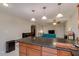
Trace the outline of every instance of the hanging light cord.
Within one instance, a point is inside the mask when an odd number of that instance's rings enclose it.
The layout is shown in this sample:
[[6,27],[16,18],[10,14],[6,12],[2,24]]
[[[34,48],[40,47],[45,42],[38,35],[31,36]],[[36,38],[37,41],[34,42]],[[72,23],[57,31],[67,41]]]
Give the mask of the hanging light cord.
[[61,4],[63,3],[58,3],[58,8],[60,14],[61,12]]
[[46,9],[45,11],[46,7],[43,7],[44,12],[44,16],[46,16]]
[[35,16],[34,12],[36,11],[34,10],[32,10],[32,14],[34,15],[33,18]]

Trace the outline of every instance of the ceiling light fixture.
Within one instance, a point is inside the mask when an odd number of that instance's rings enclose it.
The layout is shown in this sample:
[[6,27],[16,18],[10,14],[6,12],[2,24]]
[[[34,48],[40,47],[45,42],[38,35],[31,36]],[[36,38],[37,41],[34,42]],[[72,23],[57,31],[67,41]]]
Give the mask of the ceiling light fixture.
[[44,19],[44,20],[48,18],[45,16],[43,16],[42,19]]
[[7,3],[3,3],[3,6],[8,7],[8,4]]
[[35,18],[32,18],[31,21],[36,21]]
[[54,27],[56,24],[57,26],[57,23],[55,19],[53,22]]
[[[37,20],[34,18],[35,17],[31,18],[31,21],[35,22]],[[32,10],[33,16],[35,11],[36,10]]]
[[43,30],[42,29],[38,32],[42,34],[43,34]]
[[55,17],[60,18],[64,16],[60,13]]
[[59,12],[56,17],[59,18],[63,17],[63,14],[61,12],[61,7],[60,9],[61,3],[58,3],[58,5],[59,9],[58,7]]
[[53,25],[57,25],[56,21],[55,23],[54,21]]
[[44,16],[41,18],[44,20],[48,19],[47,18],[45,12],[46,7],[43,7],[44,12]]

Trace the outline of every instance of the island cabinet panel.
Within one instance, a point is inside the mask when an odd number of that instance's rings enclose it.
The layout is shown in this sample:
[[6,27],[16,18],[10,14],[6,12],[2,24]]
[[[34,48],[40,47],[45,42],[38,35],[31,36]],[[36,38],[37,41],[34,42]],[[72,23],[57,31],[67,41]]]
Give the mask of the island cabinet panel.
[[57,50],[55,49],[44,47],[42,47],[42,55],[45,56],[56,56],[57,54]]
[[22,43],[20,43],[19,46],[19,55],[22,56],[26,56],[27,55],[26,44]]
[[20,46],[20,52],[25,53],[26,53],[26,47],[22,46]]
[[48,52],[44,52],[43,50],[42,55],[43,56],[57,56],[57,54],[50,53]]
[[36,45],[29,44],[23,43],[20,42],[19,47],[19,55],[22,56],[71,56],[72,55],[71,52],[66,51],[62,50],[58,50],[53,48],[43,47]]
[[26,48],[27,47],[32,49],[41,50],[41,47],[36,45],[28,44],[26,44]]
[[19,55],[22,56],[40,56],[41,54],[41,47],[39,46],[30,44],[20,43],[19,46]]
[[64,51],[62,50],[58,50],[57,53],[58,56],[71,56],[72,55],[71,52]]
[[21,42],[20,41],[19,46],[23,46],[26,47],[27,45],[25,43]]
[[41,51],[35,49],[27,48],[27,56],[41,56]]

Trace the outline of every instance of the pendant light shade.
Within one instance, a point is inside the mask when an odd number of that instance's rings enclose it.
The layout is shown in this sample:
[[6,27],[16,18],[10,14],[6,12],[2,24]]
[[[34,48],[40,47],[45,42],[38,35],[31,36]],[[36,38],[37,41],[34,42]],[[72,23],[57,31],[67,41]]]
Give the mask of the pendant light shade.
[[54,26],[58,24],[57,23],[56,20],[53,20],[53,24]]
[[36,19],[34,18],[32,18],[31,21],[36,21]]
[[53,24],[54,26],[58,24],[56,23],[55,21]]
[[43,16],[42,19],[45,20],[48,18],[45,16]]
[[58,13],[56,17],[59,18],[63,17],[63,14],[59,13],[59,15]]

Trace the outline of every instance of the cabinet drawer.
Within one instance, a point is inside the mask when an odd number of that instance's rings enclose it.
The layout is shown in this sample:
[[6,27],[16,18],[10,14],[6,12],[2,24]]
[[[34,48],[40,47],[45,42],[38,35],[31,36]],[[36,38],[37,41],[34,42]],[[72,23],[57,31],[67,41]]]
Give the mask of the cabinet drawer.
[[41,51],[33,49],[27,48],[27,55],[30,56],[41,56]]
[[41,50],[41,47],[36,45],[27,44],[26,46],[33,49]]
[[42,56],[57,56],[57,54],[50,53],[46,52],[42,52]]
[[44,47],[42,47],[42,51],[45,51],[50,53],[57,54],[57,50],[55,49]]
[[24,46],[19,46],[19,52],[26,53],[26,47]]
[[57,43],[56,45],[57,47],[66,48],[71,48],[69,49],[73,48],[73,45],[72,44],[62,43]]
[[20,41],[19,46],[26,46],[26,44],[25,43],[21,43]]
[[71,52],[64,51],[60,50],[59,49],[57,55],[60,56],[71,56]]

